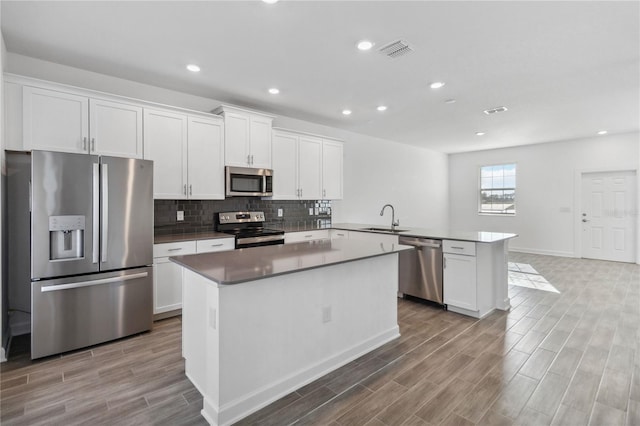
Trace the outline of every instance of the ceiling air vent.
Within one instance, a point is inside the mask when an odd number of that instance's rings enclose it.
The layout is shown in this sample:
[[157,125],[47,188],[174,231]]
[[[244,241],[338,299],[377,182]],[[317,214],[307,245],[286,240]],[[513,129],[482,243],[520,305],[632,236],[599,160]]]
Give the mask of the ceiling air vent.
[[502,112],[507,111],[507,108],[503,106],[499,106],[501,107],[497,107],[485,110],[484,111],[485,114],[489,115]]
[[414,50],[405,42],[401,40],[397,40],[384,46],[379,49],[379,52],[391,58],[396,58],[403,55],[408,54]]

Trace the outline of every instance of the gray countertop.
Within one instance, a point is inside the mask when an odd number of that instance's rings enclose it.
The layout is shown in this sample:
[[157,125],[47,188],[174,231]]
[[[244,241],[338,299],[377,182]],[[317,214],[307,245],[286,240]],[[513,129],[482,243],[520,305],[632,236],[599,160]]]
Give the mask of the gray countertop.
[[[395,232],[394,235],[413,237],[439,239],[466,241],[485,243],[493,243],[517,237],[518,234],[481,231],[462,231],[446,229],[434,229],[420,228],[399,226],[397,228],[403,232]],[[385,226],[377,225],[358,224],[348,223],[343,223],[335,224],[331,224],[333,229],[339,229],[351,231],[370,232],[377,232],[375,231],[366,231],[366,228],[385,228]],[[381,234],[391,234],[390,232],[386,232],[380,231]]]
[[282,245],[264,246],[230,251],[196,254],[170,257],[170,260],[199,274],[210,280],[220,284],[234,284],[317,268],[379,256],[395,253],[413,248],[408,246],[341,239],[342,240],[321,240]]

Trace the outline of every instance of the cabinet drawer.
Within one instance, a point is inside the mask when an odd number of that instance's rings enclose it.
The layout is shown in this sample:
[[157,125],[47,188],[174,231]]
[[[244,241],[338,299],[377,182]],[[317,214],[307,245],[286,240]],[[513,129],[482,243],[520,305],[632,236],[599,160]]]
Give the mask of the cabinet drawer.
[[443,252],[446,253],[463,254],[461,255],[476,256],[476,246],[474,242],[466,241],[443,240]]
[[216,239],[196,240],[196,253],[214,252],[216,251],[235,250],[235,238],[220,238]]
[[196,241],[181,241],[183,242],[168,243],[158,244],[154,244],[154,258],[161,257],[181,255],[192,254],[196,252]]
[[299,232],[289,232],[285,233],[285,244],[298,242],[315,240],[324,239],[329,239],[329,229],[323,230],[318,230]]

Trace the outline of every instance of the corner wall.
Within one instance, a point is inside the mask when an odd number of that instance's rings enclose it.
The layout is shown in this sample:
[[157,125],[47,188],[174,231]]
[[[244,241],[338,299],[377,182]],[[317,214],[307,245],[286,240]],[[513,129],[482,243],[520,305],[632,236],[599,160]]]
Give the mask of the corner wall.
[[[7,330],[8,322],[6,297],[7,293],[7,280],[5,264],[6,264],[5,245],[3,236],[5,235],[5,213],[4,215],[6,172],[4,150],[5,145],[4,140],[5,125],[4,118],[4,85],[3,80],[0,83],[0,309],[0,362],[6,361]],[[0,71],[4,72],[6,61],[6,47],[0,30]],[[1,1],[0,3],[0,22],[1,20]]]
[[[631,133],[500,149],[449,155],[449,165],[451,228],[463,230],[480,230],[518,233],[519,237],[510,241],[510,250],[573,257],[580,255],[580,248],[575,246],[575,224],[581,213],[575,205],[575,193],[581,189],[575,187],[576,173],[587,171],[638,170],[640,163],[640,133]],[[516,217],[478,215],[478,175],[480,166],[517,162]],[[640,231],[638,236],[636,253],[640,252]],[[640,188],[640,173],[637,173],[638,184]]]

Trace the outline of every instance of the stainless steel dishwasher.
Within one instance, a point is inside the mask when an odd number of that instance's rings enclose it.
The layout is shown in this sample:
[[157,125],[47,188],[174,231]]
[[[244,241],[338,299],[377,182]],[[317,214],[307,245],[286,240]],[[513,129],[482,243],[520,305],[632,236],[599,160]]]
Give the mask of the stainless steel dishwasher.
[[400,237],[398,243],[415,247],[415,250],[408,250],[400,252],[399,259],[399,293],[413,296],[438,303],[443,305],[443,262],[442,241],[438,240],[412,237]]

